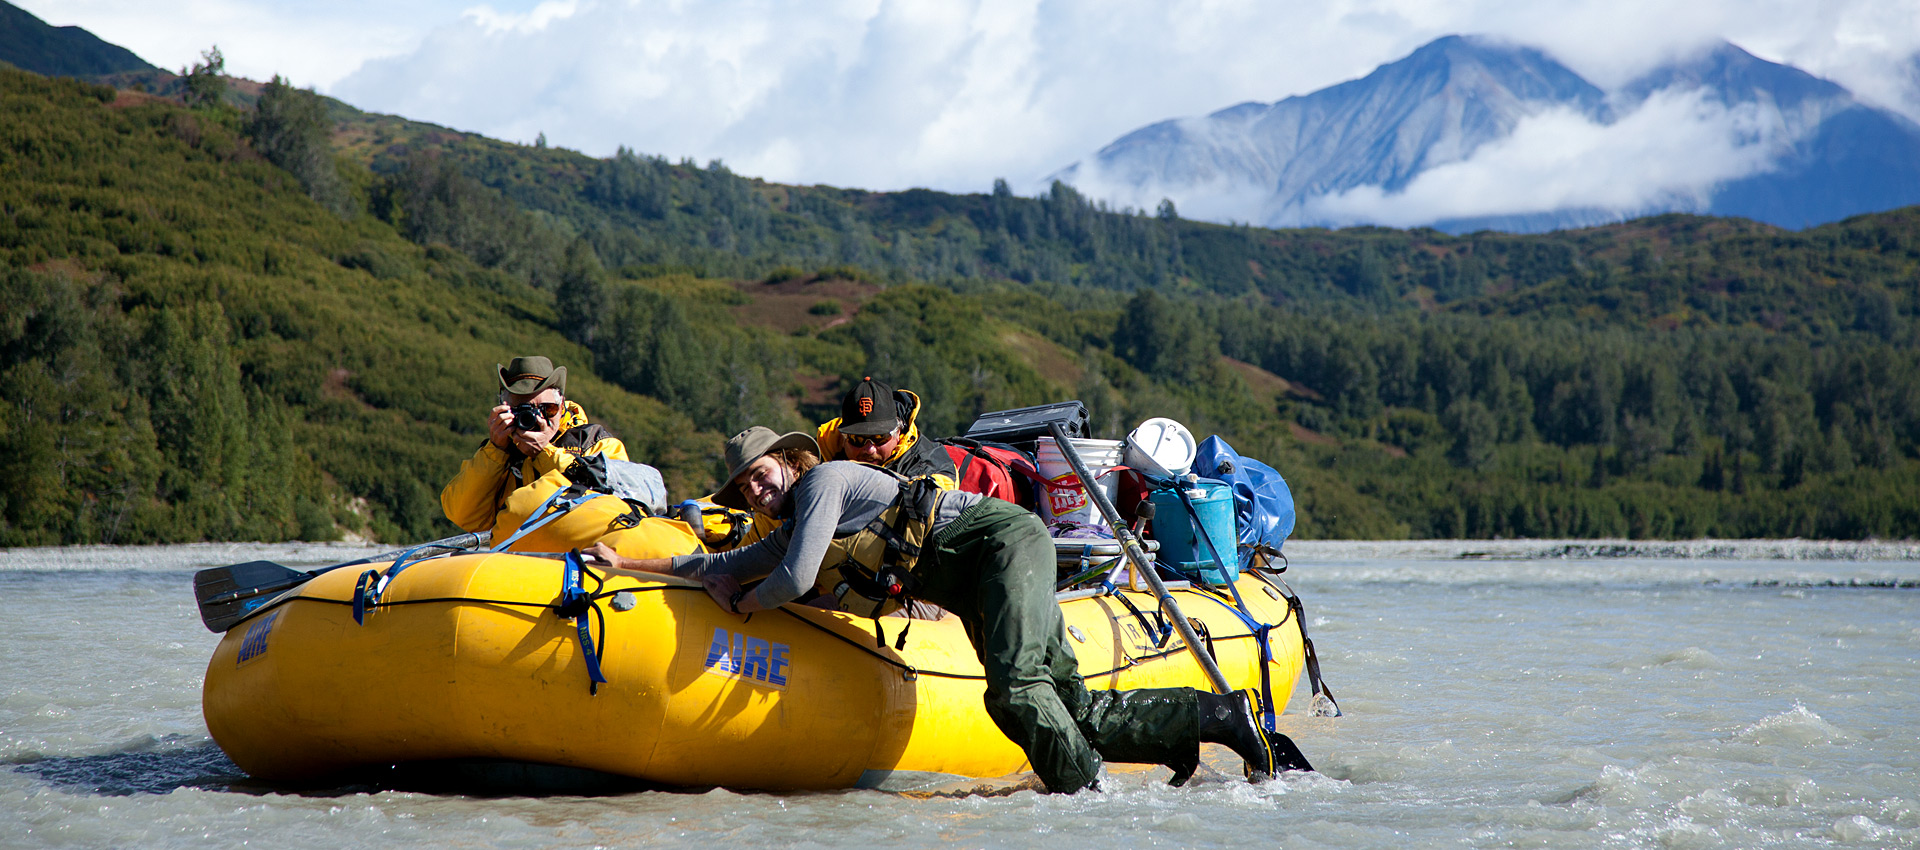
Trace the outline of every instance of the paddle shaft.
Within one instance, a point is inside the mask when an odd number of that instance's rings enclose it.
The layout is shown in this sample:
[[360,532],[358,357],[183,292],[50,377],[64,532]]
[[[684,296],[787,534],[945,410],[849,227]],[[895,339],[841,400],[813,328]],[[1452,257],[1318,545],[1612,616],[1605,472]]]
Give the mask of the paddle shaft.
[[1231,693],[1233,689],[1213,659],[1204,649],[1199,638],[1171,595],[1136,538],[1120,517],[1116,509],[1101,490],[1058,421],[1048,426],[1062,456],[1068,461],[1084,489],[1113,532],[1123,551],[1139,573],[1145,576],[1161,607],[1171,618],[1188,649],[1205,672],[1217,693]]
[[283,591],[300,585],[321,574],[341,568],[392,560],[410,551],[427,547],[468,548],[483,546],[490,540],[491,532],[467,533],[353,560],[305,572],[295,572],[284,580],[262,585],[241,588],[201,600],[203,606],[236,601],[261,595]]
[[312,571],[308,574],[315,576],[334,569],[365,564],[391,561],[409,552],[430,547],[453,549],[465,549],[486,546],[491,540],[491,531],[465,533],[421,544],[414,545]]

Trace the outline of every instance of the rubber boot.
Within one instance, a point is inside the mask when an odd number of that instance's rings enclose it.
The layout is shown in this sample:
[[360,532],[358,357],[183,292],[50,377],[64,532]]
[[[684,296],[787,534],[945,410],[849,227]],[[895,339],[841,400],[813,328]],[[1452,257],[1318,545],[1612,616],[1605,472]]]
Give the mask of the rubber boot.
[[1183,758],[1174,762],[1169,762],[1166,766],[1172,769],[1173,774],[1168,781],[1169,786],[1180,787],[1186,784],[1197,770],[1199,763],[1198,746],[1190,758]]
[[[1248,689],[1229,694],[1200,693],[1200,741],[1226,745],[1242,757],[1246,777],[1253,782],[1265,781],[1278,772],[1296,770],[1312,771],[1312,767],[1294,743],[1286,735],[1266,732],[1259,723],[1259,697],[1254,690]],[[1176,777],[1185,780],[1178,776],[1180,768],[1175,765]]]

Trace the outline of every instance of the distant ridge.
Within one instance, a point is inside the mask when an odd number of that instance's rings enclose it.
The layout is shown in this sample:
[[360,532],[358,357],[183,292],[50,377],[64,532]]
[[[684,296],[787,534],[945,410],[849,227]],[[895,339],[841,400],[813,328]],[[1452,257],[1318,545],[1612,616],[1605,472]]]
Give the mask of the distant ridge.
[[77,26],[53,27],[26,11],[0,0],[0,60],[21,69],[49,76],[89,77],[126,72],[159,70],[125,48],[107,42]]
[[1920,128],[1900,115],[1860,103],[1845,88],[1795,68],[1761,60],[1732,44],[1723,44],[1693,61],[1661,68],[1628,86],[1631,97],[1680,85],[1709,92],[1728,107],[1743,107],[1781,116],[1785,132],[1796,140],[1776,161],[1773,169],[1721,185],[1704,213],[1744,217],[1796,229],[1920,202]]
[[[1767,62],[1727,42],[1643,74],[1614,92],[1604,91],[1538,49],[1477,36],[1447,36],[1357,79],[1269,104],[1245,102],[1202,117],[1162,121],[1131,132],[1054,176],[1118,207],[1152,208],[1162,196],[1173,199],[1183,215],[1280,227],[1385,223],[1462,233],[1482,229],[1533,232],[1588,226],[1673,211],[1749,218],[1795,229],[1920,202],[1920,126],[1896,113],[1863,104],[1843,87],[1789,66]],[[1471,214],[1427,214],[1407,194],[1418,179],[1439,168],[1470,163],[1484,174],[1508,172],[1513,148],[1500,149],[1528,119],[1561,114],[1561,125],[1583,121],[1609,143],[1632,143],[1670,129],[1663,120],[1630,120],[1675,112],[1674,102],[1698,104],[1686,120],[1714,121],[1715,141],[1747,167],[1720,177],[1686,169],[1684,161],[1658,162],[1638,201],[1525,204],[1508,198],[1505,212],[1482,205]],[[1562,171],[1590,167],[1587,161],[1569,155]],[[1527,187],[1513,179],[1512,192],[1525,196]],[[1640,111],[1658,99],[1664,112]],[[1683,157],[1701,152],[1683,145]]]

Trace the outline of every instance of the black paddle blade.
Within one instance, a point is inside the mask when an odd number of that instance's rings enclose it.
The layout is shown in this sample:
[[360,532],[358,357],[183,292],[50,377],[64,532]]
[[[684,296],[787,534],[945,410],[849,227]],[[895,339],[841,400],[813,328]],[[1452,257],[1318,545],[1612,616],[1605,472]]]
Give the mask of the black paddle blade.
[[254,561],[245,563],[202,570],[195,574],[194,583],[196,600],[203,622],[209,630],[218,633],[226,631],[257,608],[271,599],[271,595],[299,585],[312,578],[312,574],[296,571],[269,561]]

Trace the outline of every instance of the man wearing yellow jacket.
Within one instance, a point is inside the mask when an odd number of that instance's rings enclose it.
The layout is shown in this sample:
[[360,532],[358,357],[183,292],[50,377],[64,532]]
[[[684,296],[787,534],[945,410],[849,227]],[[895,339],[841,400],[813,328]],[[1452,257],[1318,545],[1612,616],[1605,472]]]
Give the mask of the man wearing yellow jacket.
[[[603,426],[589,422],[581,406],[565,398],[566,371],[543,356],[523,356],[497,367],[501,396],[488,418],[488,438],[445,487],[440,498],[447,519],[466,531],[492,530],[494,541],[505,540],[553,494],[570,485],[565,472],[581,457],[594,454],[627,461],[625,445]],[[617,533],[621,538],[609,542],[622,550],[683,553],[698,551],[698,541],[684,524],[654,519],[640,521],[621,500],[608,496],[590,500],[521,539],[512,548],[518,551],[567,551]]]
[[869,376],[858,383],[843,397],[841,416],[819,426],[816,437],[824,460],[853,460],[877,465],[908,477],[934,475],[944,489],[954,489],[957,475],[952,459],[938,443],[924,437],[916,425],[921,400],[911,391],[898,390]]

